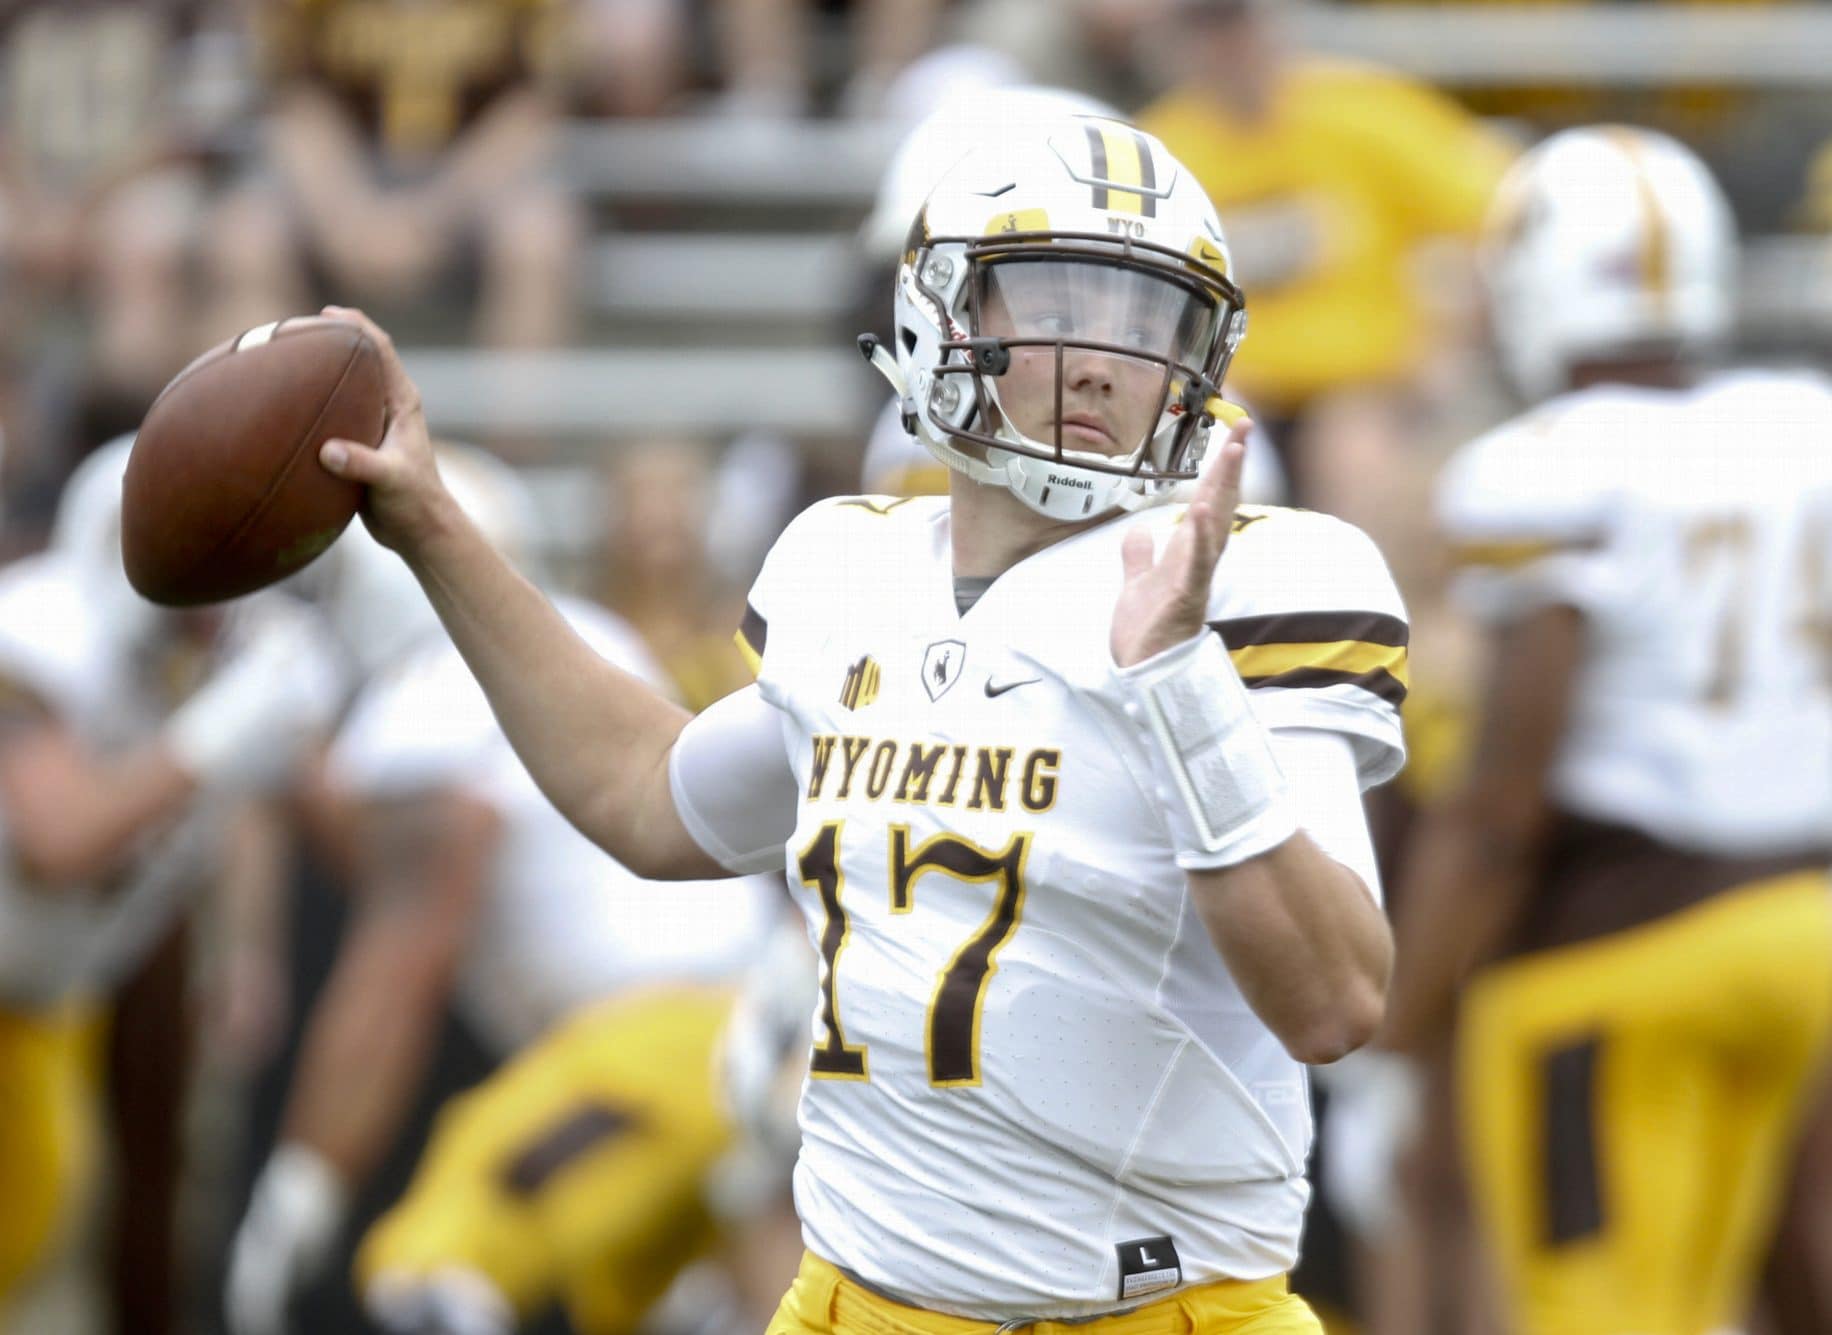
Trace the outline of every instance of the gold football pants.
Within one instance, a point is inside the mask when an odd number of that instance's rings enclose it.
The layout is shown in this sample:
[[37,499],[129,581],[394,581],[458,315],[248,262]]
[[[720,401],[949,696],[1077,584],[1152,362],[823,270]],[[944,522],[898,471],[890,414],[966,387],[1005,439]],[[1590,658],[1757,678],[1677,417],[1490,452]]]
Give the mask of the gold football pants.
[[50,1260],[83,1200],[94,1173],[99,1139],[100,1037],[104,1029],[92,1007],[73,1005],[45,1012],[0,1010],[0,1331],[7,1330],[6,1308],[21,1286]]
[[[1074,1322],[1047,1321],[1021,1327],[1022,1335],[1322,1335],[1322,1325],[1301,1298],[1288,1292],[1284,1276],[1253,1282],[1224,1281],[1197,1286],[1144,1305],[1125,1314]],[[1000,1324],[949,1316],[895,1303],[851,1281],[832,1264],[806,1252],[800,1271],[770,1324],[766,1335],[994,1335]]]
[[1751,1288],[1804,1108],[1824,1067],[1832,1021],[1832,885],[1817,871],[1746,885],[1640,927],[1500,963],[1482,972],[1467,992],[1459,1039],[1459,1102],[1473,1195],[1495,1251],[1514,1328],[1521,1335],[1697,1335],[1736,1323]]
[[685,1264],[703,1254],[712,1241],[712,1225],[702,1200],[701,1181],[731,1139],[714,1088],[714,1049],[730,1009],[730,993],[713,989],[660,988],[590,1007],[566,1021],[479,1087],[457,1098],[442,1113],[407,1194],[365,1237],[355,1261],[359,1288],[411,1286],[414,1280],[457,1269],[483,1276],[527,1319],[557,1299],[582,1335],[625,1335]]

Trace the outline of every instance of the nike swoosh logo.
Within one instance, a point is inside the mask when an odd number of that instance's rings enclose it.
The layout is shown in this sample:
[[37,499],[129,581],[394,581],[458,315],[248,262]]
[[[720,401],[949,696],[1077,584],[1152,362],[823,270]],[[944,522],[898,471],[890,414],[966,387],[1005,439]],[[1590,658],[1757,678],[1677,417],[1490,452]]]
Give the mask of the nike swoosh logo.
[[984,691],[987,698],[995,698],[1023,686],[1040,682],[1041,678],[1033,678],[1008,683],[996,684],[990,679],[985,682]]

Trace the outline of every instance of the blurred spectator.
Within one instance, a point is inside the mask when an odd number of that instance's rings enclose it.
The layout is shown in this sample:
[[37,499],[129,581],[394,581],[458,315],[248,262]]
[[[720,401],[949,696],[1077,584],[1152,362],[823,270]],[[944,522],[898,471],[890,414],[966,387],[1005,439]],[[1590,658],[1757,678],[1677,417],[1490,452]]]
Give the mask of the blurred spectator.
[[[78,3],[0,4],[0,85],[6,92],[0,123],[0,261],[8,351],[42,371],[55,364],[45,346],[67,327],[57,317],[73,309],[88,339],[82,365],[71,368],[78,400],[52,417],[75,415],[78,444],[87,447],[136,424],[147,402],[198,347],[186,274],[202,218],[204,180],[197,161],[199,60],[217,8],[205,0],[82,0]],[[54,483],[69,467],[57,441],[27,431],[11,440],[18,452],[6,463],[9,480],[42,473]]]
[[852,33],[847,81],[838,98],[841,111],[851,114],[876,115],[881,95],[893,76],[930,46],[948,0],[714,0],[712,9],[719,59],[725,75],[727,109],[738,115],[793,116],[807,112],[815,90],[815,19],[831,11],[842,11]]
[[1288,49],[1272,6],[1261,0],[1176,0],[1171,15],[1176,40],[1159,44],[1172,61],[1173,87],[1138,117],[1195,171],[1220,211],[1249,307],[1250,331],[1231,372],[1231,383],[1253,398],[1284,452],[1297,501],[1345,515],[1385,540],[1394,535],[1385,487],[1403,485],[1415,396],[1434,349],[1433,321],[1413,267],[1418,246],[1431,238],[1472,239],[1509,154],[1503,144],[1448,100],[1394,72],[1302,55]]
[[566,75],[573,92],[572,103],[585,115],[606,117],[650,117],[672,111],[690,80],[691,37],[687,0],[578,0],[573,39],[567,44]]
[[617,452],[607,472],[608,536],[600,590],[604,603],[628,621],[662,665],[684,705],[696,712],[753,679],[732,641],[731,628],[741,620],[737,597],[714,575],[707,544],[713,478],[707,453],[691,443],[664,440],[632,445]]
[[1145,94],[1139,83],[1140,70],[1159,61],[1153,28],[1175,0],[969,0],[956,26],[957,39],[1004,53],[1022,65],[1027,81],[1073,89],[1120,106],[1136,106]]
[[[1658,125],[1693,140],[1708,135],[1750,102],[1746,92],[1730,87],[1673,82],[1654,87],[1611,87],[1580,79],[1570,83],[1497,84],[1459,89],[1459,99],[1480,115],[1522,118],[1545,130],[1586,121],[1619,120]],[[1640,0],[1533,0],[1534,8],[1572,8],[1630,4]],[[1444,7],[1518,6],[1521,0],[1422,0],[1423,4]],[[1786,5],[1792,0],[1703,0],[1713,7]],[[1353,5],[1374,6],[1398,4],[1419,5],[1421,0],[1343,0]],[[1681,10],[1701,0],[1667,0],[1673,10]]]
[[476,288],[475,333],[481,342],[502,347],[546,346],[564,339],[573,323],[573,280],[582,227],[578,207],[548,171],[556,124],[551,98],[567,9],[557,0],[275,0],[259,7],[256,22],[274,102],[263,169],[226,200],[217,218],[218,327],[226,333],[331,299],[350,304],[420,305],[449,286]]
[[1804,229],[1832,233],[1832,140],[1827,140],[1814,154],[1806,170],[1803,194],[1795,213],[1795,222]]

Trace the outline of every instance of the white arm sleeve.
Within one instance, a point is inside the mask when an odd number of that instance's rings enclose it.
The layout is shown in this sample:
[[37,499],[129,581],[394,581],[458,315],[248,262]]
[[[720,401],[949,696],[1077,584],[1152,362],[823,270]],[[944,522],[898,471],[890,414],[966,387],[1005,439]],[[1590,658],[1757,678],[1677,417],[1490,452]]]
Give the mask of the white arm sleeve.
[[786,865],[784,848],[795,827],[798,784],[788,760],[780,712],[763,699],[755,684],[720,700],[689,722],[675,741],[669,764],[671,791],[682,823],[702,850],[735,875],[780,870]]
[[1275,729],[1270,732],[1272,750],[1287,781],[1298,824],[1324,852],[1361,878],[1378,904],[1382,899],[1382,889],[1364,809],[1353,740],[1346,734],[1320,729]]

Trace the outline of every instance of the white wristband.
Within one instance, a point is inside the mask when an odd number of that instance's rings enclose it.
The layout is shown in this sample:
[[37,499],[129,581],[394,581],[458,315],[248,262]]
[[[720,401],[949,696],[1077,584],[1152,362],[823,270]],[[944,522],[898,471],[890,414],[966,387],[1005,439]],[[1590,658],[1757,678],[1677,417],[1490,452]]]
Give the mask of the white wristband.
[[1295,810],[1265,730],[1253,714],[1245,688],[1218,636],[1208,632],[1116,673],[1124,689],[1126,713],[1141,727],[1170,828],[1178,865],[1186,870],[1225,868],[1271,850],[1298,830]]

